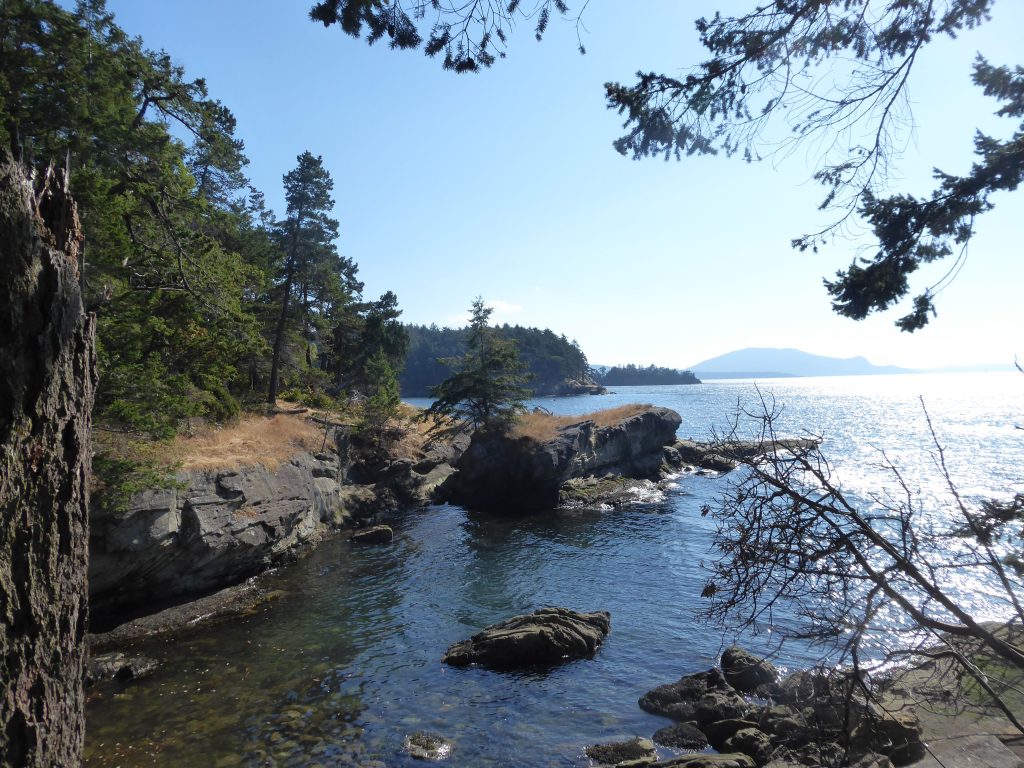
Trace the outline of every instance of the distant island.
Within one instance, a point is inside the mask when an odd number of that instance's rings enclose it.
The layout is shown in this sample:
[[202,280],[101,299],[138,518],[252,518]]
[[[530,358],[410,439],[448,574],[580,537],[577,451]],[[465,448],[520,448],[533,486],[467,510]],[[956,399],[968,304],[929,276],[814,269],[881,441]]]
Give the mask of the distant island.
[[672,368],[650,365],[646,367],[641,367],[634,364],[630,364],[623,366],[601,367],[594,370],[594,379],[599,383],[605,386],[654,385],[698,384],[702,383],[692,371],[682,371]]
[[863,357],[841,358],[817,355],[790,348],[746,348],[706,360],[690,367],[702,379],[747,378],[766,378],[894,374],[916,373],[914,370],[893,366],[875,366]]

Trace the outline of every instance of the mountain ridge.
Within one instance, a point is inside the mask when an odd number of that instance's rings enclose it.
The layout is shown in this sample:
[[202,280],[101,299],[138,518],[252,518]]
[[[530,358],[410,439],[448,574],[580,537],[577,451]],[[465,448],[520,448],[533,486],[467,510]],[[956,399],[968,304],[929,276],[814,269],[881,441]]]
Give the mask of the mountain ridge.
[[862,356],[843,358],[818,355],[791,348],[776,348],[752,347],[729,352],[687,367],[702,379],[729,378],[774,378],[816,376],[877,375],[915,373],[915,370],[894,366],[876,366]]

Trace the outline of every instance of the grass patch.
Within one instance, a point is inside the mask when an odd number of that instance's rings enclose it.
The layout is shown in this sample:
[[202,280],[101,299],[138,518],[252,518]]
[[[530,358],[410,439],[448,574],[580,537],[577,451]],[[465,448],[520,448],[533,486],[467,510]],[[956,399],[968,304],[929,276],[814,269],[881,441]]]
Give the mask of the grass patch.
[[534,411],[522,415],[511,430],[511,436],[517,438],[525,438],[540,442],[544,442],[554,438],[560,429],[592,420],[599,427],[614,426],[651,408],[651,404],[630,404],[577,416],[556,416],[540,411]]
[[324,428],[307,420],[304,414],[277,414],[271,417],[256,415],[246,416],[233,424],[217,427],[204,427],[192,436],[177,436],[168,447],[168,454],[184,470],[208,470],[261,465],[272,471],[299,451],[319,451],[324,439]]

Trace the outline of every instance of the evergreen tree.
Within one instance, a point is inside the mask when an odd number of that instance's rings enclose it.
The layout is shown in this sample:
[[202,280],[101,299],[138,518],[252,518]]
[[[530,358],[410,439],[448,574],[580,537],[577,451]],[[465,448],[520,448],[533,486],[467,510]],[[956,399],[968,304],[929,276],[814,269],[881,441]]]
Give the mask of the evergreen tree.
[[528,379],[524,372],[525,366],[520,362],[515,344],[502,336],[498,330],[488,326],[488,321],[493,310],[484,306],[482,298],[478,296],[472,304],[466,354],[458,358],[449,358],[443,362],[454,372],[430,392],[436,401],[424,413],[424,418],[433,418],[439,425],[452,418],[463,425],[478,429],[499,431],[507,428],[524,409],[523,401],[531,394],[524,386]]
[[20,147],[20,153],[41,171],[50,160],[70,164],[72,191],[78,203],[84,232],[82,289],[87,305],[97,311],[100,379],[96,394],[96,420],[133,432],[161,436],[172,434],[190,416],[221,418],[238,410],[235,396],[241,389],[240,362],[258,355],[263,345],[257,322],[244,299],[262,283],[261,269],[238,250],[250,225],[242,213],[245,160],[240,142],[233,137],[234,119],[224,106],[209,98],[203,80],[188,80],[167,54],[147,51],[115,25],[102,0],[82,0],[72,12],[43,0],[9,0],[0,6],[0,142]]
[[385,440],[387,422],[396,416],[401,402],[399,392],[397,377],[384,351],[379,349],[366,361],[365,368],[366,389],[369,394],[363,406],[359,427],[360,431],[369,436],[374,443],[379,444]]
[[[280,280],[280,308],[273,336],[273,349],[267,399],[272,405],[277,401],[282,356],[288,331],[289,314],[296,292],[300,300],[301,322],[308,340],[311,310],[310,288],[314,283],[322,288],[327,280],[338,276],[338,283],[329,287],[340,291],[339,258],[334,243],[338,235],[338,222],[329,215],[334,203],[331,197],[333,182],[320,157],[306,151],[298,156],[296,168],[284,175],[286,218],[279,225],[278,236],[284,255]],[[321,313],[332,302],[326,289]]]

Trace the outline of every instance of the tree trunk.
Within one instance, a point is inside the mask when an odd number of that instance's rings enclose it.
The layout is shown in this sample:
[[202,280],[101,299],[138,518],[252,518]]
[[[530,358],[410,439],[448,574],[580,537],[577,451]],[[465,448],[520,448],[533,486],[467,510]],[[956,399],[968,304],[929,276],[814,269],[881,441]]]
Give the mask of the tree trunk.
[[268,403],[272,406],[276,404],[278,389],[281,356],[286,326],[293,276],[293,261],[289,260],[285,281],[283,287],[284,295],[283,295],[281,312],[276,326],[272,357],[272,363],[268,393]]
[[84,735],[83,673],[87,611],[88,486],[91,466],[90,415],[95,382],[94,317],[85,315],[78,280],[81,232],[75,206],[66,190],[66,178],[49,170],[35,194],[31,177],[4,152],[0,152],[0,358],[4,364],[0,383],[0,730],[0,766],[73,766],[81,764]]
[[284,293],[281,312],[276,326],[272,357],[272,363],[268,393],[268,403],[272,406],[276,404],[280,366],[280,362],[286,325],[290,297],[296,265],[299,233],[303,219],[304,212],[301,206],[292,225],[291,240],[286,263],[286,277],[284,285]]

